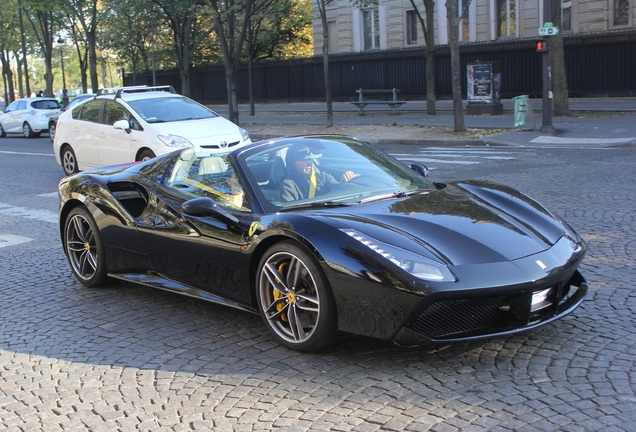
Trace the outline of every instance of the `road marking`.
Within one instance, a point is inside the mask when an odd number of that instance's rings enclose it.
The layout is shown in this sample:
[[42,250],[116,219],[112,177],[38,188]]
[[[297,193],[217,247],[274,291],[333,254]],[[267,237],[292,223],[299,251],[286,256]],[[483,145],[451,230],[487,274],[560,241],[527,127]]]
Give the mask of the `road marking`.
[[22,152],[2,151],[0,151],[1,154],[23,155],[32,156],[42,156],[53,157],[56,155],[52,154],[33,153],[23,152]]
[[0,215],[12,216],[21,217],[29,219],[52,223],[58,223],[58,217],[57,213],[47,210],[38,210],[29,208],[19,207],[13,206],[8,204],[0,203]]
[[10,234],[0,234],[0,248],[11,246],[32,241],[33,239],[26,237],[19,236]]
[[418,153],[391,153],[392,156],[399,160],[406,161],[420,162],[428,165],[433,164],[429,168],[434,169],[434,165],[440,165],[444,164],[453,165],[474,165],[482,163],[489,160],[515,160],[514,152],[497,149],[484,149],[483,147],[475,148],[468,148],[464,147],[458,148],[431,147],[421,148]]
[[625,144],[636,141],[636,138],[568,138],[562,137],[540,136],[531,140],[530,143],[547,144],[591,144],[595,145],[610,144]]
[[37,196],[41,197],[50,198],[57,198],[58,196],[58,192],[50,192],[52,193],[38,194]]

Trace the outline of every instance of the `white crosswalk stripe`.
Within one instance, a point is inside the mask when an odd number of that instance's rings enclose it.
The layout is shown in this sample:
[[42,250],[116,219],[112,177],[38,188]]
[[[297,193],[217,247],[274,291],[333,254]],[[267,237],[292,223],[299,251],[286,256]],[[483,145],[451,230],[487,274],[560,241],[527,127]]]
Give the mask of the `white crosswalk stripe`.
[[436,165],[474,165],[489,161],[501,161],[517,159],[514,151],[499,148],[469,147],[448,148],[440,147],[421,148],[419,152],[409,153],[391,153],[392,156],[400,160],[423,163],[427,165],[430,169],[434,169]]

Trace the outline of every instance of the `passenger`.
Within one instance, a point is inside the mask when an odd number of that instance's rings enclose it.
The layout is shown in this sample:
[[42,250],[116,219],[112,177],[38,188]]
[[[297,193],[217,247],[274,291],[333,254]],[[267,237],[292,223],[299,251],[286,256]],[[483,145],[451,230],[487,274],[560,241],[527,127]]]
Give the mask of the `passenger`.
[[[287,152],[285,160],[287,172],[287,176],[283,180],[280,186],[281,198],[284,201],[291,201],[309,198],[324,194],[332,190],[341,183],[330,174],[319,170],[314,160],[320,156],[312,153],[308,147],[303,145],[290,147]],[[341,182],[348,182],[357,175],[352,171],[346,171],[341,178]]]

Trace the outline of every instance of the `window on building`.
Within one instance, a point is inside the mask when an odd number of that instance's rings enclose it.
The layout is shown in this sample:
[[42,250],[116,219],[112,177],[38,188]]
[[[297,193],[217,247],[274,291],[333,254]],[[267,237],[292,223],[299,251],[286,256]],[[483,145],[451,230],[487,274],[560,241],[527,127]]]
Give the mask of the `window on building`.
[[419,21],[418,23],[417,13],[414,11],[406,11],[406,34],[407,44],[417,44],[418,40],[418,29]]
[[497,37],[509,37],[516,36],[516,6],[517,8],[516,0],[497,0]]
[[562,17],[561,27],[562,31],[572,31],[572,0],[563,0],[561,4],[562,8]]
[[465,41],[470,41],[470,21],[468,7],[467,9],[466,4],[471,0],[458,0],[458,14],[462,16],[460,23],[459,30],[459,39]]
[[379,15],[378,0],[373,1],[368,1],[362,2],[361,7],[363,22],[363,30],[364,50],[380,49],[380,28]]
[[328,22],[328,32],[329,36],[328,47],[328,53],[336,53],[339,49],[338,42],[337,25],[336,21],[333,20]]
[[613,25],[617,26],[622,25],[629,25],[629,12],[630,0],[614,0],[614,14]]

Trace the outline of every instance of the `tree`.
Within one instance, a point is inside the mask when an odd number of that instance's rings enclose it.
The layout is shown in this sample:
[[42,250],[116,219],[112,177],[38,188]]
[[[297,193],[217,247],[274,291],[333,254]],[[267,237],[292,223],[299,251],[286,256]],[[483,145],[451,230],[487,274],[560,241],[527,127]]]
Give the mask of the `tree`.
[[329,36],[327,16],[327,10],[326,12],[327,5],[333,0],[317,0],[318,7],[322,25],[323,41],[322,52],[325,90],[326,104],[326,127],[333,127],[333,108],[332,95],[329,71]]
[[24,22],[23,17],[23,9],[20,3],[18,11],[19,24],[21,39],[21,45],[23,60],[21,63],[23,67],[24,72],[25,86],[25,92],[28,97],[31,93],[30,86],[30,82],[27,57],[27,50],[25,30]]
[[12,1],[4,2],[0,10],[0,61],[2,68],[2,75],[5,92],[3,96],[7,104],[15,99],[14,93],[15,89],[14,85],[13,72],[11,66],[11,61],[12,53],[17,50],[17,40],[19,36],[15,30],[15,23],[18,18],[18,6],[16,2]]
[[[179,70],[181,83],[181,93],[187,96],[190,96],[190,72],[193,54],[203,41],[214,31],[213,27],[206,22],[206,18],[209,18],[209,13],[204,6],[206,0],[153,0],[163,13],[173,33],[173,42]],[[203,19],[204,23],[200,23]]]
[[251,116],[255,115],[255,108],[253,86],[253,65],[255,61],[271,58],[287,58],[294,55],[302,55],[302,49],[311,43],[311,2],[295,0],[260,0],[271,3],[261,9],[260,13],[255,14],[249,22],[246,43],[250,112]]
[[423,32],[425,43],[426,75],[427,114],[436,115],[436,110],[435,105],[436,101],[435,86],[435,37],[434,18],[435,0],[422,0],[424,17],[418,7],[415,0],[410,0],[411,4],[414,9]]
[[53,97],[53,74],[52,69],[53,43],[58,39],[54,36],[60,26],[61,8],[61,4],[55,1],[29,0],[25,4],[25,11],[32,28],[39,47],[40,53],[44,58],[45,66],[45,80],[46,94]]
[[[563,37],[561,30],[557,36],[552,36],[551,42],[552,54],[553,77],[554,111],[555,115],[560,116],[566,116],[570,115],[568,93],[568,86],[565,62]],[[562,25],[562,7],[561,0],[551,0],[551,10],[552,22]]]
[[470,4],[470,0],[465,1],[461,15],[459,13],[458,0],[447,0],[446,6],[447,10],[448,32],[450,52],[451,68],[451,79],[453,106],[454,122],[454,132],[462,132],[466,130],[463,112],[461,86],[461,77],[462,75],[459,49],[459,24],[463,16],[465,16]]
[[99,88],[99,83],[97,71],[97,41],[96,36],[101,11],[97,5],[101,3],[100,0],[62,0],[73,17],[75,21],[75,27],[77,27],[85,41],[88,51],[88,62],[91,85],[93,92],[97,92]]

